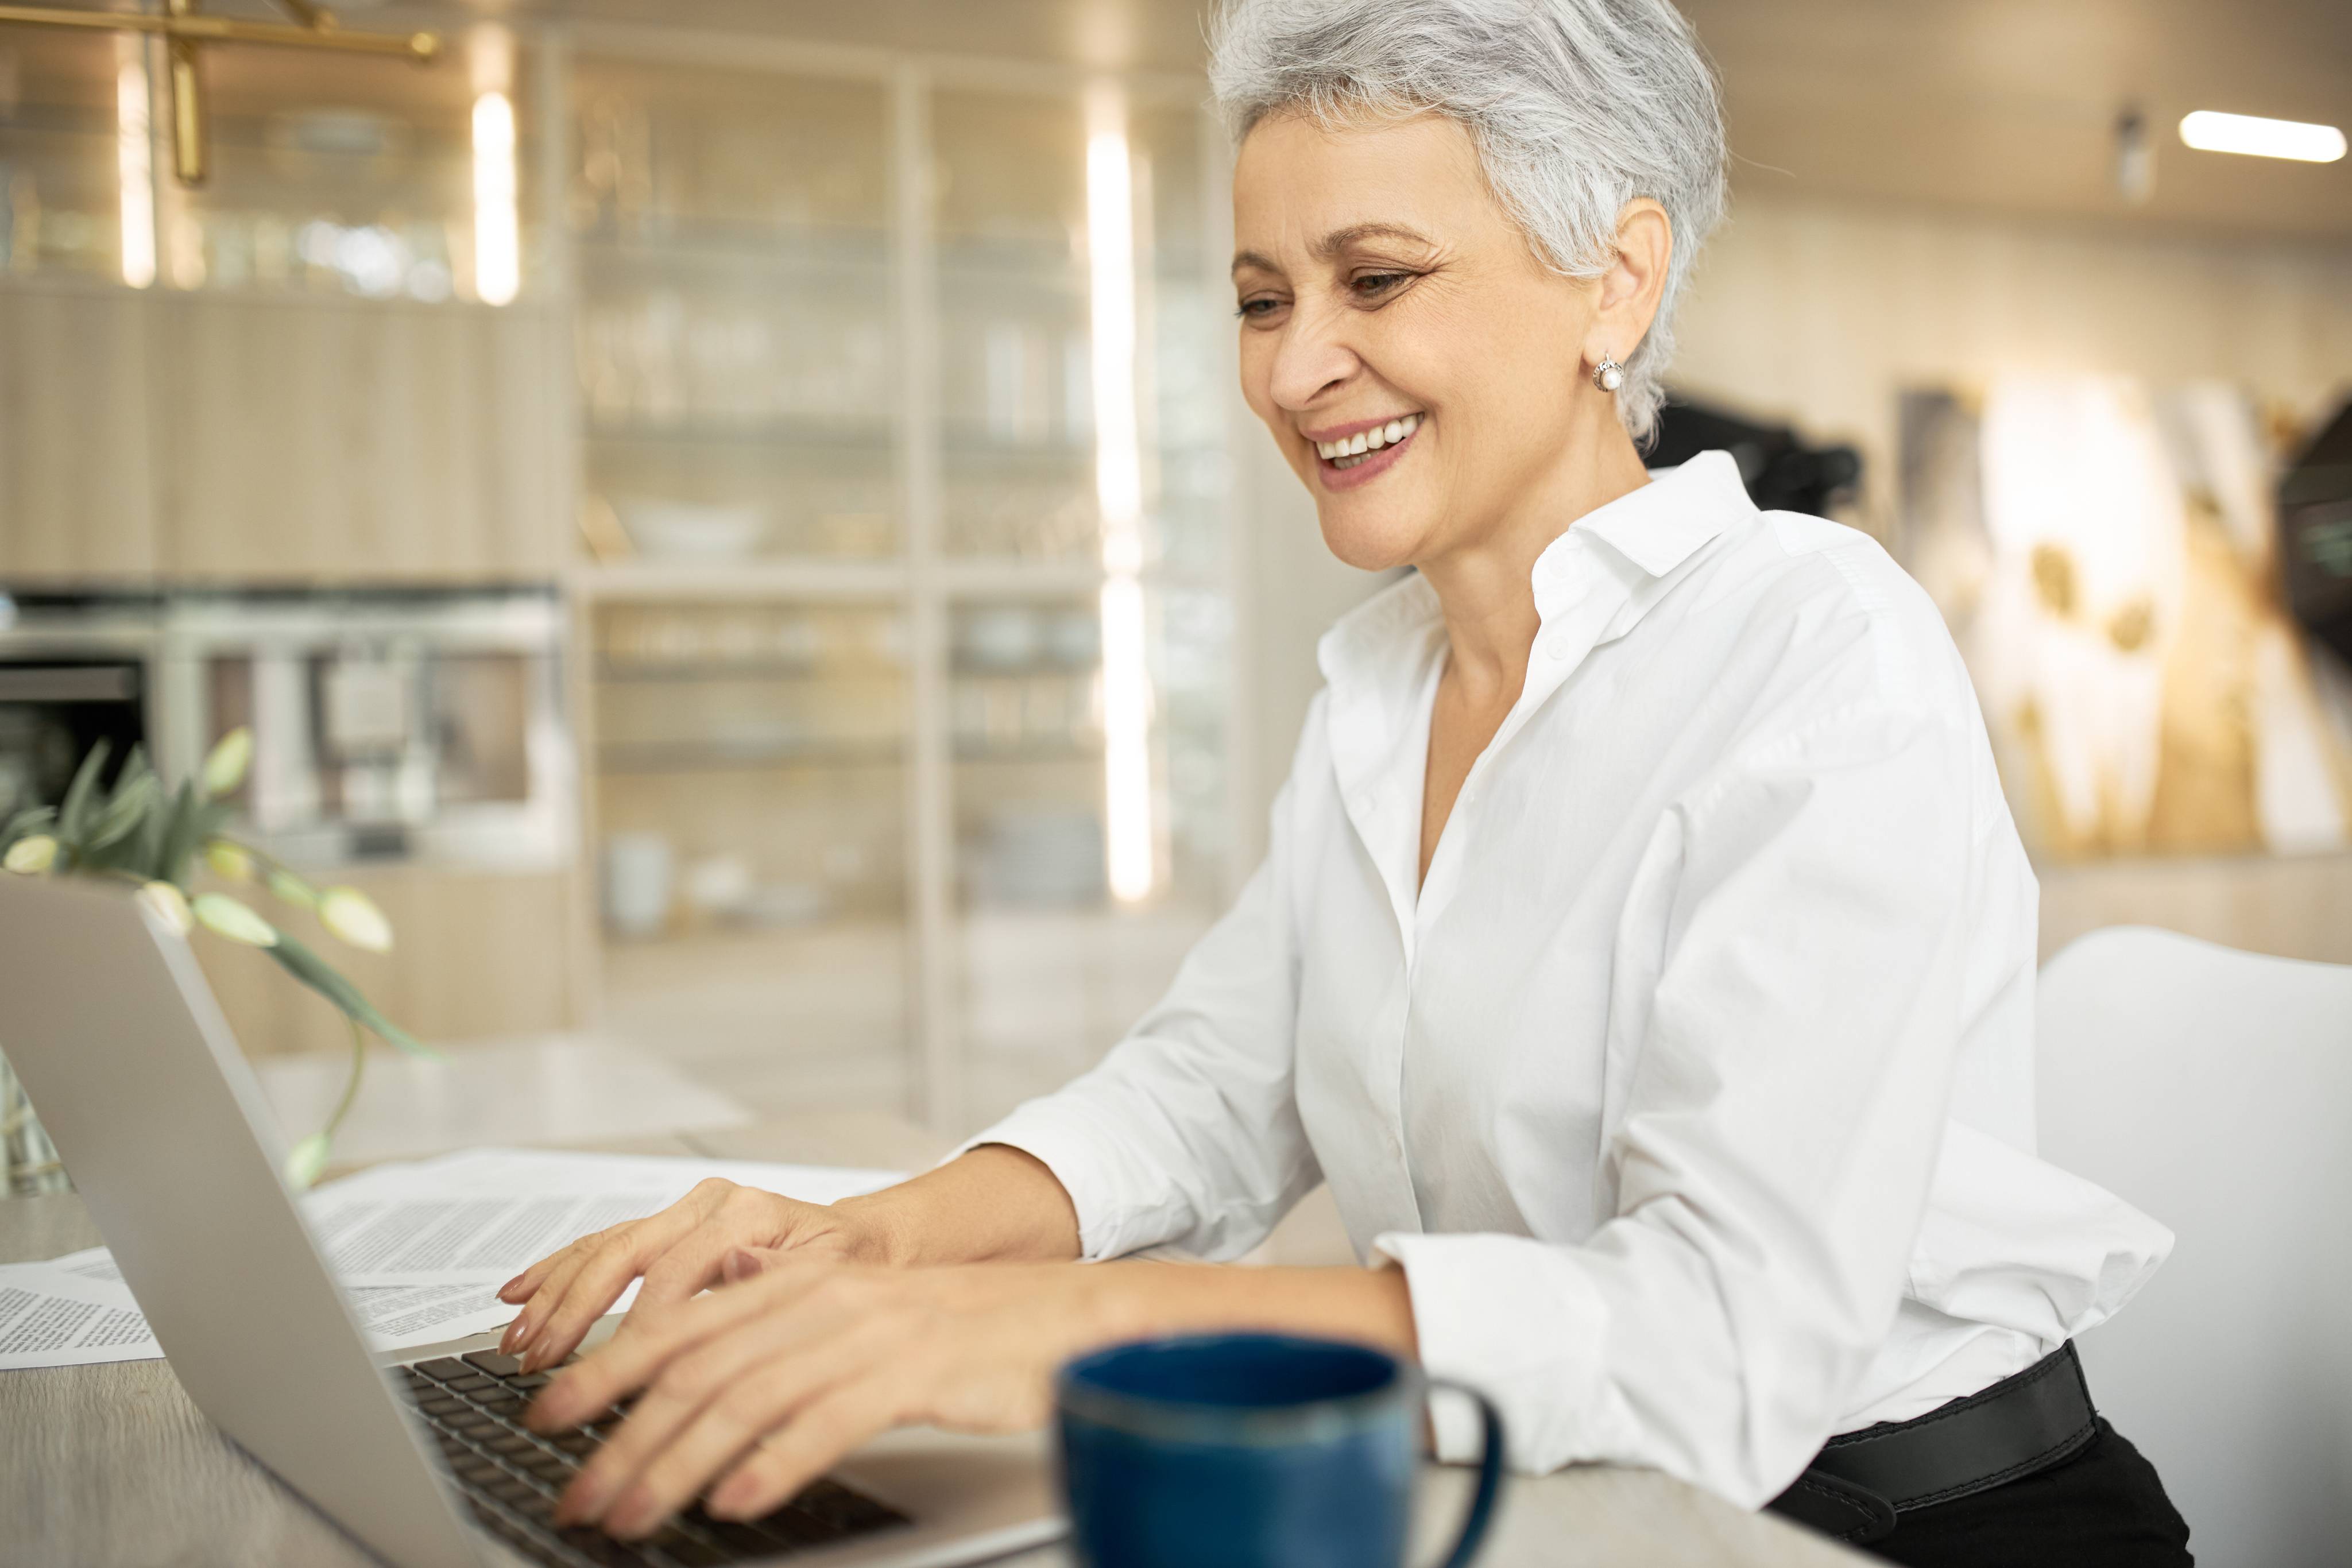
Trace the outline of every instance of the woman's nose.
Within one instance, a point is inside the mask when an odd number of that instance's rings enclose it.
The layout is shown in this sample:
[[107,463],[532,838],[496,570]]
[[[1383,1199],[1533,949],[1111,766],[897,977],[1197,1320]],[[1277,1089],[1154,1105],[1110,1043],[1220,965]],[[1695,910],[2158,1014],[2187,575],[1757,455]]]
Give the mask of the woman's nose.
[[1362,362],[1337,329],[1339,324],[1329,317],[1297,308],[1283,329],[1273,364],[1269,390],[1275,402],[1286,410],[1299,411],[1354,373]]

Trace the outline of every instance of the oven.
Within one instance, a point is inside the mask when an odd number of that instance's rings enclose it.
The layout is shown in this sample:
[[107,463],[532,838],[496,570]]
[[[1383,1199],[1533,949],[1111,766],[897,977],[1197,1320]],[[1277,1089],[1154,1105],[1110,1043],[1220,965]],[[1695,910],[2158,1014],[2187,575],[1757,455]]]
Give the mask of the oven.
[[111,785],[131,748],[152,745],[152,710],[159,637],[158,601],[150,595],[0,595],[0,823],[32,806],[58,806],[80,761],[95,743],[108,742],[111,757],[101,780]]
[[564,716],[561,653],[567,615],[554,591],[495,589],[175,595],[163,610],[157,653],[159,751],[178,769],[194,767],[218,735],[249,725],[255,737],[255,761],[236,799],[244,831],[260,847],[296,864],[326,865],[374,859],[539,871],[570,863],[575,817],[576,761]]
[[255,734],[255,761],[236,794],[233,831],[292,864],[318,867],[384,860],[527,871],[569,865],[576,823],[577,765],[564,711],[562,655],[567,613],[552,589],[440,590],[60,595],[0,593],[0,822],[28,805],[58,804],[79,760],[99,739],[110,742],[110,783],[131,747],[142,745],[170,782],[193,775],[217,737],[244,725]]

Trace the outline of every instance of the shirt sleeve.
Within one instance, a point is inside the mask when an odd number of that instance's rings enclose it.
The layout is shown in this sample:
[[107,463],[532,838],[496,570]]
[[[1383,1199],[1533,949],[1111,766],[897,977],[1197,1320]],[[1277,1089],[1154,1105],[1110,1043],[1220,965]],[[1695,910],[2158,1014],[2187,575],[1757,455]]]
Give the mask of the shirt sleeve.
[[1083,1258],[1097,1261],[1166,1244],[1211,1260],[1246,1253],[1320,1177],[1297,1108],[1294,1082],[1298,949],[1291,916],[1289,810],[1293,789],[1286,784],[1272,809],[1268,855],[1232,908],[1190,952],[1166,996],[1096,1068],[1051,1095],[1027,1103],[955,1152],[991,1143],[1018,1147],[1046,1164],[1067,1192],[1077,1213]]
[[[1433,1373],[1479,1386],[1502,1407],[1516,1466],[1538,1471],[1585,1459],[1659,1468],[1751,1507],[1792,1481],[1826,1437],[1895,1316],[1937,1155],[1963,1019],[1965,925],[1976,903],[1975,757],[1957,716],[1872,705],[1835,712],[1737,762],[1661,819],[1623,919],[1643,936],[1624,948],[1662,952],[1654,978],[1612,988],[1612,1012],[1634,1014],[1622,1059],[1613,1023],[1600,1187],[1610,1219],[1576,1246],[1498,1235],[1382,1235],[1374,1249],[1406,1270],[1423,1359]],[[1439,1448],[1449,1458],[1476,1452],[1467,1411],[1439,1407]]]

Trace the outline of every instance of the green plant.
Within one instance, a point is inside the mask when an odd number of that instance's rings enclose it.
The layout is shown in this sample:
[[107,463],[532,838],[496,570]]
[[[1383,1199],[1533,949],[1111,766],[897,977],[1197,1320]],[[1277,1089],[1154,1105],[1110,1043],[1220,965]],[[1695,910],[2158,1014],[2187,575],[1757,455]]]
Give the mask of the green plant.
[[273,857],[220,833],[233,809],[223,798],[236,789],[252,763],[251,731],[240,727],[219,739],[195,776],[169,791],[139,748],[132,748],[110,790],[99,783],[110,749],[102,740],[81,760],[60,806],[22,810],[0,828],[0,868],[18,875],[77,874],[128,882],[159,921],[185,938],[198,925],[226,940],[264,950],[294,978],[333,1004],[350,1026],[353,1056],[344,1092],[323,1129],[298,1142],[287,1159],[286,1178],[297,1189],[311,1185],[327,1162],[334,1134],[354,1103],[365,1064],[365,1033],[371,1033],[406,1052],[429,1057],[436,1054],[393,1023],[327,961],[233,894],[192,892],[190,879],[198,857],[227,881],[257,884],[284,904],[311,911],[332,936],[355,949],[383,954],[394,946],[391,925],[366,895],[346,885],[318,889]]

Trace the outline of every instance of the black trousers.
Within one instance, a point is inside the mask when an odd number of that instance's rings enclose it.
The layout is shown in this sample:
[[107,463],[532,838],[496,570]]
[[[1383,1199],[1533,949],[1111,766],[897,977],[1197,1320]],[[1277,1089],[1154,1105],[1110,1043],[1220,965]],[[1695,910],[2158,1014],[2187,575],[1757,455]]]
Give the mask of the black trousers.
[[2188,1527],[2168,1497],[2155,1469],[2101,1416],[2094,1437],[2076,1455],[2058,1466],[1987,1491],[1902,1513],[1893,1531],[1864,1550],[1911,1568],[2191,1568]]

